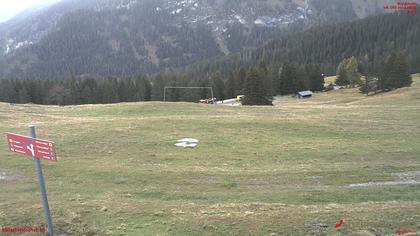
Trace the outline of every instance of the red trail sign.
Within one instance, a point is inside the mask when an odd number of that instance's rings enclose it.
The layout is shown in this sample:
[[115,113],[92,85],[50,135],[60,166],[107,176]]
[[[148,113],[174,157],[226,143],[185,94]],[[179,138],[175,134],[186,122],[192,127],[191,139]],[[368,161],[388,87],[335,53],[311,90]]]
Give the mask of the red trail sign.
[[39,159],[43,159],[53,161],[57,161],[55,147],[54,143],[49,141],[29,137],[10,133],[7,133],[7,138],[9,146],[9,150],[16,153],[22,154]]

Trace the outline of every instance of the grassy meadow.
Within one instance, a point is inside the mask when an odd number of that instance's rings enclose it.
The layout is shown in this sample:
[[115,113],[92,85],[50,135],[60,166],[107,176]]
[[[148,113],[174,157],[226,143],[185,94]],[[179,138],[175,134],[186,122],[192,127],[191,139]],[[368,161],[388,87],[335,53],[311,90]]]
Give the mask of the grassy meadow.
[[[43,170],[56,234],[73,235],[313,235],[393,235],[398,230],[420,230],[420,185],[412,184],[420,181],[420,76],[416,75],[412,87],[367,97],[352,89],[318,93],[312,99],[302,100],[282,96],[273,107],[243,107],[181,103],[161,103],[157,102],[75,106],[68,107],[0,104],[0,133],[11,132],[28,135],[28,124],[35,124],[39,138],[55,141],[59,159],[57,163],[43,161]],[[0,227],[41,227],[45,222],[39,195],[34,163],[30,158],[9,153],[4,135],[0,140],[0,187]],[[197,148],[191,149],[178,148],[174,146],[177,139],[191,137],[201,140]],[[344,225],[338,229],[333,226],[344,218]]]

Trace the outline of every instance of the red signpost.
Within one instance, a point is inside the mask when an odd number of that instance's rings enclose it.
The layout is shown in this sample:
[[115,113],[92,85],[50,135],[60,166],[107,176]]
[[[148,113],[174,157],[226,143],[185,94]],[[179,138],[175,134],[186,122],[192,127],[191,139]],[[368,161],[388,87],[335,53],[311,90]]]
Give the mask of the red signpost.
[[54,143],[49,141],[29,137],[10,133],[7,133],[7,138],[9,145],[9,150],[16,153],[22,154],[39,159],[43,159],[53,161],[57,161],[56,152]]
[[36,139],[35,125],[29,125],[30,137],[26,136],[9,133],[5,134],[9,145],[9,150],[12,152],[21,154],[32,157],[34,158],[35,166],[38,179],[41,198],[44,208],[44,212],[45,216],[48,226],[48,235],[53,236],[54,234],[53,226],[48,202],[47,193],[45,187],[45,183],[41,165],[41,159],[53,161],[57,161],[55,147],[54,143],[46,140]]

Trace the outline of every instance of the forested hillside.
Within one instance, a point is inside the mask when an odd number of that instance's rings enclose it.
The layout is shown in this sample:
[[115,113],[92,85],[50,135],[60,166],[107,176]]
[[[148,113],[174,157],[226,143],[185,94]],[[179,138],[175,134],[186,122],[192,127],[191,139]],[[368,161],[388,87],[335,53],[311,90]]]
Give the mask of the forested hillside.
[[372,60],[375,70],[378,70],[380,65],[391,52],[401,50],[407,54],[411,73],[412,72],[420,71],[420,15],[408,14],[387,14],[367,18],[349,23],[341,23],[333,26],[315,27],[303,32],[292,34],[286,37],[282,37],[256,49],[252,49],[246,50],[240,53],[218,59],[196,64],[188,68],[188,73],[193,75],[204,74],[214,71],[218,71],[227,75],[232,71],[244,67],[248,67],[263,61],[269,65],[278,66],[285,62],[301,64],[315,63],[320,64],[324,74],[334,74],[338,64],[344,59],[354,56],[360,61],[363,61],[366,56]]
[[281,0],[260,1],[250,0],[190,0],[186,1],[174,0],[64,0],[54,6],[17,18],[0,25],[0,77],[13,78],[63,79],[72,76],[87,76],[102,78],[109,76],[122,77],[150,74],[184,67],[198,61],[241,51],[245,48],[261,46],[271,39],[286,35],[293,32],[299,32],[312,26],[351,21],[355,19],[382,12],[385,0],[373,0],[369,3],[357,4],[357,0]]
[[[78,79],[73,78],[62,81],[46,80],[42,78],[35,80],[6,79],[0,82],[0,101],[19,103],[31,102],[45,104],[61,104],[106,103],[157,100],[163,100],[163,91],[165,86],[212,86],[218,99],[231,98],[244,93],[254,94],[255,100],[267,105],[274,94],[292,94],[298,91],[309,89],[313,91],[320,91],[324,89],[323,74],[334,74],[339,63],[349,64],[338,68],[346,68],[338,73],[344,85],[356,86],[363,85],[358,72],[373,79],[366,83],[363,91],[367,93],[379,90],[390,90],[411,84],[409,74],[420,70],[420,39],[419,15],[392,14],[372,17],[350,23],[338,24],[334,26],[313,28],[304,32],[290,35],[271,42],[264,46],[253,50],[249,50],[213,61],[195,64],[184,71],[167,71],[148,78],[143,74],[137,78],[130,75],[129,70],[140,67],[134,63],[115,64],[128,72],[119,78],[113,77],[103,80],[88,76]],[[97,33],[92,34],[90,38],[98,37],[90,52],[81,51],[72,43],[83,39],[65,40],[67,38],[72,38],[72,34],[56,34],[61,38],[53,38],[44,46],[50,48],[49,54],[44,55],[41,51],[37,53],[46,61],[49,55],[55,52],[59,54],[61,45],[72,48],[73,56],[93,54],[94,50],[101,50],[107,45],[99,37],[102,28],[98,27]],[[207,90],[186,91],[174,90],[167,94],[167,99],[173,101],[196,101],[209,96]],[[93,64],[110,74],[116,73],[110,58],[104,57],[101,64]],[[66,63],[72,59],[63,60],[57,55],[50,63],[61,64],[59,68],[69,69]],[[77,67],[86,70],[96,59],[88,56]],[[45,66],[40,73],[48,74],[53,78],[59,74]],[[200,43],[208,42],[204,38],[188,45],[186,41],[184,47],[200,47]],[[77,18],[72,17],[72,26],[84,21],[80,11]],[[101,26],[101,15],[92,23]],[[114,52],[122,58],[127,51]],[[115,34],[124,33],[124,29],[116,29]],[[400,75],[405,75],[406,82],[400,80]],[[204,31],[196,35],[206,35]],[[166,53],[157,49],[156,53]],[[86,37],[83,42],[90,42]],[[76,27],[72,30],[83,30]]]

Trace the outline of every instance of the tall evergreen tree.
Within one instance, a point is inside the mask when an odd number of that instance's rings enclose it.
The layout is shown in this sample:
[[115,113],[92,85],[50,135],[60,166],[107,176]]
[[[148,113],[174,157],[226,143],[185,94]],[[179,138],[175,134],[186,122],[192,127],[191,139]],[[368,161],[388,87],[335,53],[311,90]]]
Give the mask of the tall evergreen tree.
[[226,83],[225,94],[227,98],[233,98],[237,96],[236,91],[237,91],[235,78],[233,74],[231,73],[230,73]]
[[108,77],[104,82],[103,87],[102,102],[105,103],[116,103],[120,102],[120,100],[118,94],[118,83],[117,79],[110,77]]
[[378,89],[378,84],[377,73],[375,72],[373,62],[370,57],[366,54],[363,58],[359,64],[359,68],[361,73],[364,75],[364,79],[361,83],[360,89],[359,87],[360,92],[365,93],[367,97],[371,92],[376,92]]
[[324,89],[324,82],[325,84],[324,76],[323,76],[319,65],[316,65],[312,64],[306,66],[306,72],[309,79],[310,85],[310,90],[315,91],[323,91]]
[[359,68],[357,60],[355,57],[351,57],[348,61],[348,62],[346,66],[347,76],[350,82],[350,85],[353,87],[360,84],[361,82],[361,75],[358,69]]
[[163,101],[164,95],[164,88],[166,85],[166,81],[164,77],[160,74],[159,74],[154,78],[153,83],[152,96],[152,100],[157,101]]
[[336,84],[342,86],[351,86],[353,87],[360,84],[361,82],[361,75],[359,71],[359,68],[357,60],[355,57],[350,57],[352,58],[345,59],[340,63],[337,69],[337,75]]
[[237,73],[236,82],[236,87],[237,89],[236,94],[238,94],[239,95],[244,93],[245,82],[247,77],[247,73],[245,68],[241,67]]
[[245,87],[244,92],[245,97],[243,100],[243,105],[272,105],[271,97],[267,96],[268,93],[265,88],[263,79],[259,73],[259,69],[254,67],[249,70],[245,83]]
[[67,81],[68,83],[67,87],[68,86],[70,93],[70,98],[69,96],[70,104],[81,104],[81,90],[79,86],[79,81],[73,76],[71,76],[69,80]]
[[382,67],[379,78],[379,88],[384,91],[388,91],[394,89],[409,86],[412,84],[412,79],[410,74],[406,57],[403,53],[398,53],[394,52],[390,54],[390,55],[383,64]]
[[151,101],[152,97],[152,85],[148,77],[146,76],[144,76],[142,80],[143,85],[142,94],[142,101]]
[[298,92],[297,86],[296,81],[297,83],[298,77],[297,72],[295,66],[285,63],[282,68],[280,76],[280,93],[283,95],[290,94]]
[[350,81],[348,77],[346,68],[348,59],[344,59],[338,66],[337,71],[337,78],[335,82],[337,85],[342,86],[346,86],[350,84]]
[[71,101],[70,97],[70,93],[69,89],[67,89],[61,84],[55,84],[49,91],[46,100],[48,104],[59,105],[64,106],[62,105],[67,105]]
[[302,91],[310,89],[310,82],[304,66],[300,65],[295,65],[296,78],[294,84],[293,82],[294,88],[293,90],[295,94],[296,93],[300,91]]
[[25,104],[23,103],[29,103],[31,100],[31,98],[26,88],[24,86],[19,90],[18,95],[19,93],[19,103]]
[[12,81],[7,79],[3,79],[5,80],[0,80],[0,101],[12,103],[16,101],[16,94]]
[[226,98],[225,95],[225,86],[223,81],[219,73],[217,73],[213,76],[212,77],[212,86],[215,94],[213,95],[219,100],[223,100]]

